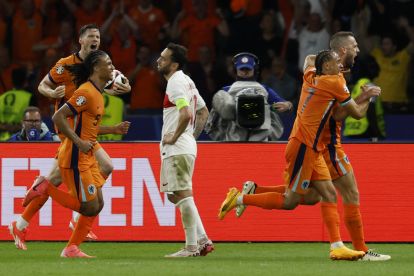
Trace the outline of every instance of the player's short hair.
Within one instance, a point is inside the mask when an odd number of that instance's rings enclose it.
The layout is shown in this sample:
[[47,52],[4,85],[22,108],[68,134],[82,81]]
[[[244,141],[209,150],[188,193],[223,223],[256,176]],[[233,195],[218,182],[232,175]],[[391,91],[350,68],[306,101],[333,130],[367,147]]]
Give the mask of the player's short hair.
[[98,31],[100,30],[98,26],[98,25],[94,24],[96,23],[90,23],[92,24],[87,24],[82,26],[79,31],[79,37],[83,36],[86,32],[87,30],[92,29],[97,29]]
[[181,70],[187,63],[188,62],[187,57],[187,48],[181,45],[173,43],[169,43],[167,46],[167,47],[171,52],[171,60],[174,62],[178,63],[178,69]]
[[332,50],[321,50],[317,55],[315,59],[316,76],[317,75],[322,75],[323,64],[326,62],[331,60],[334,56],[334,51]]
[[330,38],[330,40],[329,45],[330,43],[330,48],[334,50],[338,50],[341,47],[343,47],[345,40],[349,38],[350,37],[355,37],[353,33],[352,32],[340,31],[336,33]]

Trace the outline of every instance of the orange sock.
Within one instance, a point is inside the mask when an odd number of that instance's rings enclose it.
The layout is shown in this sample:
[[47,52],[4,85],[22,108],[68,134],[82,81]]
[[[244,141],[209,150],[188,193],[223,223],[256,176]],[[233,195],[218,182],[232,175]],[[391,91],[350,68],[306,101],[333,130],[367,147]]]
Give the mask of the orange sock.
[[359,205],[349,204],[344,204],[344,221],[347,229],[351,237],[353,246],[355,250],[367,252],[368,248],[365,243],[364,238],[363,227],[362,220],[360,212]]
[[341,241],[340,231],[339,226],[339,222],[340,222],[338,213],[337,208],[337,204],[335,203],[322,202],[321,205],[321,210],[322,216],[324,223],[327,228],[329,235],[330,243]]
[[46,196],[44,197],[37,197],[33,199],[30,203],[24,210],[24,211],[21,216],[22,216],[22,218],[28,222],[32,219],[32,218],[41,208],[48,199],[50,197]]
[[285,193],[286,189],[286,186],[284,185],[281,185],[277,186],[257,186],[256,185],[255,194],[267,193],[272,192],[281,193],[281,194]]
[[90,217],[80,215],[76,227],[72,233],[72,234],[68,242],[67,246],[74,245],[75,245],[79,246],[84,240],[86,236],[91,229],[93,223],[96,216]]
[[79,200],[68,193],[61,190],[49,183],[48,188],[48,193],[51,198],[56,201],[61,205],[72,210],[79,212],[80,207],[80,203]]
[[270,193],[265,193],[249,195],[244,195],[243,198],[243,204],[247,205],[251,205],[259,207],[266,209],[284,209],[282,208],[283,206],[284,198],[282,194],[274,192]]

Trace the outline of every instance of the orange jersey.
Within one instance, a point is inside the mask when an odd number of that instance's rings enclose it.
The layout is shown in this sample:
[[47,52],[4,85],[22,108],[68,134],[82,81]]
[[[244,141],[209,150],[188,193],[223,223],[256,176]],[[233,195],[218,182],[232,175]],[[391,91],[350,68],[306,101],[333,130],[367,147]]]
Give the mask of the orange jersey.
[[[104,113],[104,101],[101,93],[92,82],[88,81],[80,86],[66,103],[67,106],[72,110],[73,114],[69,121],[75,132],[82,140],[92,141],[96,141],[101,120]],[[74,168],[78,167],[80,171],[88,169],[96,162],[96,160],[92,150],[87,153],[80,152],[70,139],[65,139],[60,147],[58,156],[59,166],[65,168]]]
[[81,63],[83,62],[78,53],[75,53],[65,58],[61,58],[48,73],[49,80],[57,86],[64,85],[65,87],[65,96],[60,99],[56,99],[55,110],[56,111],[69,99],[71,98],[73,94],[76,89],[76,85],[72,81],[73,78],[71,74],[64,66],[67,65],[71,65]]
[[332,116],[329,116],[328,122],[325,127],[323,131],[322,138],[324,144],[341,145],[341,136],[342,122],[340,121],[335,121]]
[[351,99],[349,91],[346,85],[346,82],[342,75],[326,75],[316,76],[315,69],[314,67],[309,67],[304,73],[302,89],[296,118],[291,133],[290,138],[295,138],[310,147],[316,151],[320,151],[325,148],[324,141],[321,136],[335,103],[338,102],[342,105],[347,104]]

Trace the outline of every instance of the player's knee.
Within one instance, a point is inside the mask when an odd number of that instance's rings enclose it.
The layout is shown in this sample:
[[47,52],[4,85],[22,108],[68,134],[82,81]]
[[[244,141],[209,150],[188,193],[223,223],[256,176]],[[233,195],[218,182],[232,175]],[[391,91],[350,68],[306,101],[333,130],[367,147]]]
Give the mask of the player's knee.
[[79,212],[80,213],[85,216],[97,216],[103,207],[103,201],[102,204],[100,204],[97,199],[92,201],[86,202],[82,202],[81,205]]
[[59,170],[52,172],[48,177],[48,181],[53,184],[53,185],[57,187],[58,186],[62,183],[62,178],[60,172],[60,170]]
[[336,204],[337,200],[336,192],[334,192],[328,191],[323,197],[326,202],[335,202]]
[[100,201],[99,204],[99,209],[98,213],[100,213],[102,210],[104,206],[104,201]]
[[349,204],[359,204],[359,191],[354,189],[348,191],[342,195],[344,203]]
[[299,198],[297,199],[289,199],[285,197],[285,200],[283,204],[283,209],[288,210],[292,210],[296,208],[299,204]]
[[109,161],[107,162],[103,162],[100,166],[101,171],[107,176],[109,176],[112,172],[114,168],[113,164],[111,164],[113,163]]
[[167,196],[167,197],[170,202],[175,204],[177,201],[177,199],[175,195],[173,194],[168,193]]

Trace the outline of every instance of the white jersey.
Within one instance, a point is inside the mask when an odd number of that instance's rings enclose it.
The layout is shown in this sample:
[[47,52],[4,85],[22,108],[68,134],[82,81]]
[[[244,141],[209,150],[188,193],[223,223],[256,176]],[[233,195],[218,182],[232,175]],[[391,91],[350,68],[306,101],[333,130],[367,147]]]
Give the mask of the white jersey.
[[161,137],[168,133],[174,133],[178,125],[179,111],[176,106],[176,101],[179,99],[185,99],[189,104],[189,109],[192,115],[189,123],[185,131],[180,136],[174,145],[163,145],[160,143],[161,158],[164,159],[171,156],[184,154],[188,154],[196,156],[197,152],[197,148],[196,141],[193,134],[194,130],[196,111],[204,107],[205,103],[191,78],[185,74],[180,70],[173,74],[168,81],[163,106],[163,124]]

